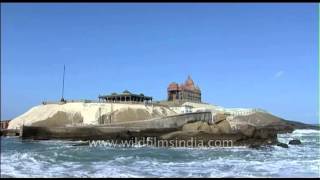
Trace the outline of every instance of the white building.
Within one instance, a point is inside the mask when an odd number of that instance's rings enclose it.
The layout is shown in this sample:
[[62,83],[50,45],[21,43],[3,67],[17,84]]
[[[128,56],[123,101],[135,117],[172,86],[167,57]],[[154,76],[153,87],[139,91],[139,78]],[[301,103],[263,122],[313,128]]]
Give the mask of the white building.
[[193,107],[188,105],[184,105],[180,106],[174,106],[169,108],[171,109],[177,113],[179,114],[188,113],[194,112],[192,111]]

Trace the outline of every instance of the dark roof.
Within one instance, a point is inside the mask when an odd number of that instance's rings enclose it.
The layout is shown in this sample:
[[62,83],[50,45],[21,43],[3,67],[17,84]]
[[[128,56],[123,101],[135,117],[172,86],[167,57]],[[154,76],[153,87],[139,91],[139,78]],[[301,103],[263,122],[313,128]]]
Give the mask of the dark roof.
[[131,94],[131,92],[127,90],[123,91],[123,94]]
[[124,90],[126,91],[122,91],[124,92],[119,94],[115,93],[115,92],[109,95],[99,95],[99,98],[114,97],[124,96],[128,96],[141,97],[145,99],[152,99],[152,97],[150,96],[146,96],[142,93],[138,94],[134,94],[127,90]]

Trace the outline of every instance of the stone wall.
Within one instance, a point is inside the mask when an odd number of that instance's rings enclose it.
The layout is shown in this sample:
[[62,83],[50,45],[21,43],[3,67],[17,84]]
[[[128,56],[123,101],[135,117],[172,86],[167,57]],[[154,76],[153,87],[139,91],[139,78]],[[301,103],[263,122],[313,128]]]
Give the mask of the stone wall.
[[49,139],[53,138],[62,139],[104,139],[115,138],[118,136],[122,136],[130,132],[129,134],[136,133],[135,136],[145,135],[154,135],[159,136],[165,133],[181,129],[184,124],[197,121],[210,122],[212,117],[210,112],[203,112],[199,113],[192,113],[170,116],[166,117],[140,121],[120,123],[109,124],[109,125],[98,126],[72,127],[49,127],[23,126],[20,136],[23,138],[44,139]]
[[211,112],[198,112],[194,113],[189,113],[176,115],[159,118],[157,118],[146,120],[135,121],[120,123],[114,123],[106,125],[106,126],[110,126],[117,127],[115,126],[126,127],[132,127],[153,128],[175,128],[180,127],[187,123],[198,121],[202,121],[210,123],[212,123],[212,116]]

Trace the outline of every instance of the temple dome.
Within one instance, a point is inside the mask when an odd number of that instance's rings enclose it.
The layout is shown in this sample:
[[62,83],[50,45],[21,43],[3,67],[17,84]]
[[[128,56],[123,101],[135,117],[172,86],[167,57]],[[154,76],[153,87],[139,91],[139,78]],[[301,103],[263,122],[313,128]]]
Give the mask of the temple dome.
[[185,86],[191,89],[195,89],[195,85],[194,82],[190,76],[189,74],[188,78],[185,83]]
[[189,101],[201,102],[201,91],[199,87],[195,84],[190,75],[187,78],[184,83],[178,84],[174,82],[170,83],[168,87],[168,101],[174,101],[178,100]]
[[169,90],[178,90],[179,89],[179,85],[177,83],[173,82],[169,84],[168,89]]

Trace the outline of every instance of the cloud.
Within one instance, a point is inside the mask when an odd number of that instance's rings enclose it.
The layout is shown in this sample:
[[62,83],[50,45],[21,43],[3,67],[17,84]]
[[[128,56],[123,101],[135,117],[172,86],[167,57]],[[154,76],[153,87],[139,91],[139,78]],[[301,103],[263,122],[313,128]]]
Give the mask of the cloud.
[[280,78],[282,75],[283,77],[283,75],[285,72],[281,70],[282,71],[279,71],[274,74],[274,78]]

